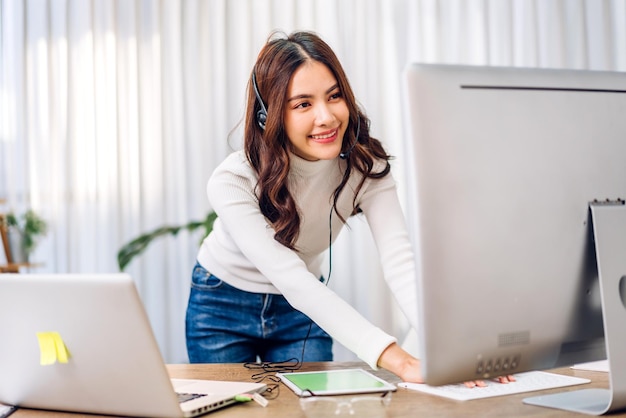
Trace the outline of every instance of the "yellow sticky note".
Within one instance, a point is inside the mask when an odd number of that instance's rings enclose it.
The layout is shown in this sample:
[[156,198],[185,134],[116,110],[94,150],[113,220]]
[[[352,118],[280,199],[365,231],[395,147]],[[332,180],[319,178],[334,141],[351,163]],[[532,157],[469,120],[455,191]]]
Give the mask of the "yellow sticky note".
[[38,332],[37,337],[39,342],[40,352],[40,362],[41,366],[54,364],[58,361],[60,363],[68,363],[69,359],[71,355],[60,335],[58,332]]
[[56,363],[56,352],[54,339],[52,337],[49,332],[38,332],[37,337],[39,342],[40,352],[40,365],[50,365]]

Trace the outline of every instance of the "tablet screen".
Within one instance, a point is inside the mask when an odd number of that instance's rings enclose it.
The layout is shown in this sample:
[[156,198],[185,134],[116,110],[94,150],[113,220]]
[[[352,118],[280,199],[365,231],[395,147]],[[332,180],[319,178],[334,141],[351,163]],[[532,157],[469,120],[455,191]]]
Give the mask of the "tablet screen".
[[331,395],[365,393],[395,391],[395,386],[362,369],[345,369],[337,370],[306,372],[282,373],[277,374],[284,383],[297,394],[302,396],[319,395]]

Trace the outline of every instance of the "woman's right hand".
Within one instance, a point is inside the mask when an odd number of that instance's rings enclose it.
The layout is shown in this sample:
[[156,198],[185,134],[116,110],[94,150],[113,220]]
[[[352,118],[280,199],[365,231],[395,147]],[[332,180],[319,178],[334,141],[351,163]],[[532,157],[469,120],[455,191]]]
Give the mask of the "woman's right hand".
[[400,347],[397,343],[393,343],[384,350],[378,361],[378,366],[386,369],[395,374],[403,380],[401,381],[416,383],[423,383],[423,378],[421,374],[421,368],[420,361],[412,356]]

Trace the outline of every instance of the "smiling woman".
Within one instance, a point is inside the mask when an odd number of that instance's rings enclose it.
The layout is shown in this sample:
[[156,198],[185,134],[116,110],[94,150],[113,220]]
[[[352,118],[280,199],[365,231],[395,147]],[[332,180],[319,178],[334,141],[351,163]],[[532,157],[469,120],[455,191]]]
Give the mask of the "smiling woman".
[[330,274],[324,279],[321,268],[324,252],[331,246],[349,217],[361,213],[365,215],[379,249],[386,280],[409,320],[416,324],[415,267],[411,248],[387,154],[380,141],[370,135],[368,118],[359,108],[342,66],[331,48],[316,33],[300,31],[285,36],[275,33],[262,48],[250,77],[243,150],[233,153],[215,170],[208,183],[208,197],[218,216],[213,229],[201,247],[193,274],[187,314],[187,345],[190,362],[236,362],[327,361],[332,359],[332,338],[336,339],[373,367],[385,367],[406,381],[420,382],[419,361],[399,347],[396,339],[371,323],[327,286]]

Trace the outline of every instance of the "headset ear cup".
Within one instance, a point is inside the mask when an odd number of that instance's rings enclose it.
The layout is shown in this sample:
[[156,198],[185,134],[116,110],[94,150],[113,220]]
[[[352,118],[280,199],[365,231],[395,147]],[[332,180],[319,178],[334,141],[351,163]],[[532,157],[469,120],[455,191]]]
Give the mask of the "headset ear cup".
[[258,124],[261,129],[265,130],[266,124],[267,116],[266,112],[262,109],[259,109],[261,110],[258,110],[256,115],[257,121]]

